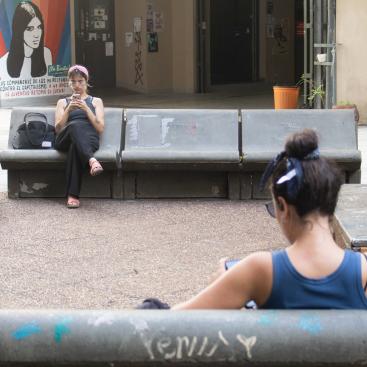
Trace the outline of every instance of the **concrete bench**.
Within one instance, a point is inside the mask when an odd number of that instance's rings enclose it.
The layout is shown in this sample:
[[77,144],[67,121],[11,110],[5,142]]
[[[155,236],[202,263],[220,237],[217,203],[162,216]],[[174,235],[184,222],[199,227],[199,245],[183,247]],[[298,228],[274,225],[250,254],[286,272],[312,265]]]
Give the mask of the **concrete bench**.
[[350,248],[354,250],[366,252],[367,250],[367,222],[366,218],[367,212],[367,185],[350,184],[352,185],[342,185],[334,220],[334,227],[338,244],[342,247]]
[[[357,127],[352,110],[242,110],[242,150],[243,158],[241,182],[242,186],[241,199],[260,199],[270,197],[268,192],[261,193],[258,189],[259,180],[268,162],[283,149],[286,137],[292,133],[307,128],[315,129],[319,136],[320,150],[322,155],[337,162],[344,174],[345,183],[360,183],[361,154],[358,150]],[[252,187],[249,191],[249,176],[251,176]]]
[[1,342],[0,365],[13,366],[136,366],[186,366],[190,365],[201,366],[307,366],[311,367],[330,366],[364,366],[366,359],[366,347],[367,311],[306,310],[278,311],[194,311],[178,312],[153,310],[145,311],[70,311],[44,310],[40,311],[22,310],[1,310],[0,314]]
[[[286,136],[305,127],[316,129],[320,137],[320,148],[323,155],[336,161],[343,170],[345,183],[360,183],[361,155],[357,147],[357,130],[352,110],[242,110],[240,116],[238,110],[125,109],[106,108],[106,127],[101,139],[101,146],[96,155],[106,170],[100,177],[92,178],[86,173],[81,196],[131,199],[142,198],[205,198],[260,199],[270,197],[268,192],[262,193],[258,192],[258,182],[267,164],[283,147]],[[54,150],[13,150],[11,144],[15,133],[26,112],[34,111],[46,113],[51,124],[54,119],[54,108],[17,108],[12,111],[8,150],[0,152],[0,161],[3,169],[8,169],[8,191],[10,197],[53,197],[64,196],[65,178],[63,172],[65,155]]]
[[169,197],[167,198],[192,197],[239,198],[239,194],[233,191],[237,189],[238,173],[233,173],[238,171],[240,162],[238,136],[239,125],[238,110],[217,110],[143,109],[125,109],[126,127],[125,144],[120,157],[124,183],[123,194],[125,199]]
[[[0,152],[0,160],[2,168],[8,170],[8,195],[13,198],[24,197],[65,197],[65,176],[64,171],[66,155],[54,149],[40,150],[21,150],[13,149],[12,142],[18,126],[23,122],[24,115],[29,112],[39,112],[45,114],[50,124],[54,124],[55,112],[55,107],[29,107],[25,108],[13,108],[11,115],[8,149]],[[116,155],[120,149],[121,133],[123,114],[123,110],[119,108],[105,108],[105,128],[100,140],[100,148],[96,153],[96,158],[100,160],[105,170],[103,174],[92,178],[87,172],[83,180],[81,197],[99,197],[108,198],[121,196],[121,182],[117,174]]]

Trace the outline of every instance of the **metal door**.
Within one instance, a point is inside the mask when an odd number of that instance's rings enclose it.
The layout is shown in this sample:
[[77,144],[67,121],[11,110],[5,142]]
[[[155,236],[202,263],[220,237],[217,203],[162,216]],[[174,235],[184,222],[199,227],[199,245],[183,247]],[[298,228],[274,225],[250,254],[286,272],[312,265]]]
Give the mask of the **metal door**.
[[256,6],[253,0],[210,0],[210,66],[211,84],[239,83],[252,81],[254,69],[254,40],[256,20],[255,15]]
[[77,0],[75,3],[75,20],[76,38],[76,62],[84,65],[90,70],[91,76],[91,84],[95,87],[115,87],[116,72],[115,71],[115,49],[114,0]]

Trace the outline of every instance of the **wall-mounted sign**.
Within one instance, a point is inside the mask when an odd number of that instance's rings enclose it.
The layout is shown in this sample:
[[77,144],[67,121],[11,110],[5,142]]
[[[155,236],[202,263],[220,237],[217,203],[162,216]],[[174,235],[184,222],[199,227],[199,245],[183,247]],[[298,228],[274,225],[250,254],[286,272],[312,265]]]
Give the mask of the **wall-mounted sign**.
[[135,17],[133,21],[134,31],[134,33],[138,33],[141,32],[142,20],[142,18],[140,17]]

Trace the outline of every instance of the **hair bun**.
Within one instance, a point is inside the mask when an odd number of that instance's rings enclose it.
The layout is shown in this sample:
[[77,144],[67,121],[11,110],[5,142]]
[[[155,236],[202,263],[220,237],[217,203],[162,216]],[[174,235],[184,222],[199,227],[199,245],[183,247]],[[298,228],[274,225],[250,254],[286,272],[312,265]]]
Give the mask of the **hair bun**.
[[318,139],[317,135],[315,131],[311,129],[306,129],[302,131],[295,133],[288,137],[285,145],[285,149],[288,157],[293,157],[301,160],[316,149],[318,148]]

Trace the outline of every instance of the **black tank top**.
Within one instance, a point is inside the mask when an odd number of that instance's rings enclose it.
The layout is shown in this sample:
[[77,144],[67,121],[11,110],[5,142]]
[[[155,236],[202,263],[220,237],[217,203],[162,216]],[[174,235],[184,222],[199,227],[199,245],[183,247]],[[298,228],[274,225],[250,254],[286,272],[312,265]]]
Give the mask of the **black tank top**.
[[[76,109],[72,111],[69,114],[68,122],[79,120],[77,121],[84,121],[89,122],[86,112],[81,109]],[[93,97],[92,96],[88,96],[85,100],[86,103],[93,113],[94,115],[95,113],[95,108],[92,103],[93,99]],[[66,106],[68,106],[71,101],[71,98],[66,98]]]

